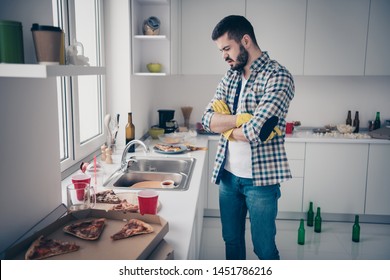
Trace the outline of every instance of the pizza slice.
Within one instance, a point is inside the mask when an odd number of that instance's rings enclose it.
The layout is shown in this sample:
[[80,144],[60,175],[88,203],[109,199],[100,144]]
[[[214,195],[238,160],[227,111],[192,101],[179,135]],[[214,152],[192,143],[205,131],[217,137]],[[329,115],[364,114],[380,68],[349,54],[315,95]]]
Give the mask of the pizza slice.
[[33,242],[27,251],[25,255],[25,260],[36,260],[48,258],[54,256],[68,253],[73,252],[79,250],[80,246],[70,242],[57,240],[46,238],[43,235]]
[[154,149],[161,151],[170,153],[174,152],[178,152],[182,150],[182,147],[180,146],[165,144],[156,144],[154,147]]
[[120,231],[110,237],[114,240],[118,240],[123,239],[137,235],[152,233],[154,231],[152,226],[147,223],[137,219],[130,219],[123,227]]
[[96,202],[98,203],[102,203],[117,204],[121,203],[121,200],[113,190],[107,190],[103,191],[96,193]]
[[139,208],[139,206],[138,205],[127,202],[127,200],[125,199],[118,204],[112,206],[109,210],[116,211],[122,211],[127,212],[125,211],[132,212],[138,212]]
[[97,219],[93,219],[85,221],[76,222],[68,225],[63,228],[63,231],[67,233],[75,236],[82,239],[87,240],[95,240],[99,238],[104,228],[105,224],[105,218],[101,218]]

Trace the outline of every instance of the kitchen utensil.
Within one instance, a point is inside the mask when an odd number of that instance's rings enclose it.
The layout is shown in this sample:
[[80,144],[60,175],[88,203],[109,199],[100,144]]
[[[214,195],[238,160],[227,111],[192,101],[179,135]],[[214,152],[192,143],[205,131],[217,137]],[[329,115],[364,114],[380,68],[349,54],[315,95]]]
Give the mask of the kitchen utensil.
[[153,73],[157,73],[161,72],[162,66],[160,63],[149,63],[148,65],[147,63],[147,68],[149,71],[149,72]]
[[182,144],[177,144],[179,145],[172,145],[172,146],[180,148],[178,150],[172,151],[164,151],[159,149],[155,147],[154,146],[154,151],[158,153],[165,154],[177,154],[182,153],[186,151],[188,151],[188,150],[187,146]]
[[164,109],[160,109],[159,111],[158,109],[159,117],[159,127],[162,128],[166,129],[166,123],[171,120],[175,118],[174,117],[175,110]]
[[110,147],[111,143],[112,136],[110,128],[111,116],[110,114],[106,114],[104,121],[107,132],[107,146]]
[[156,191],[147,189],[148,190],[143,190],[138,192],[139,211],[141,215],[148,214],[153,214],[153,215],[157,214],[158,197],[158,193]]
[[163,134],[158,136],[159,140],[164,143],[167,144],[176,144],[183,143],[186,134],[184,133],[170,133],[166,134]]
[[294,129],[294,123],[292,122],[287,122],[286,125],[286,134],[292,134]]
[[91,208],[95,207],[96,203],[96,194],[93,187],[87,183],[83,182],[79,182],[75,183],[72,183],[66,186],[67,196],[67,204],[69,212],[82,210]]
[[159,136],[164,134],[164,130],[163,128],[155,127],[151,127],[149,130],[149,135],[154,139],[158,139]]
[[189,122],[191,113],[193,109],[193,107],[187,106],[183,107],[181,107],[182,112],[184,119],[184,126],[189,129]]
[[165,180],[161,182],[161,187],[164,188],[174,188],[175,186],[175,182],[172,180]]
[[62,32],[61,28],[53,26],[45,26],[34,23],[31,28],[35,49],[36,57],[39,64],[54,65],[60,63],[61,52]]
[[159,35],[160,31],[160,21],[157,17],[153,16],[151,17],[150,17],[144,21],[143,31],[144,35]]

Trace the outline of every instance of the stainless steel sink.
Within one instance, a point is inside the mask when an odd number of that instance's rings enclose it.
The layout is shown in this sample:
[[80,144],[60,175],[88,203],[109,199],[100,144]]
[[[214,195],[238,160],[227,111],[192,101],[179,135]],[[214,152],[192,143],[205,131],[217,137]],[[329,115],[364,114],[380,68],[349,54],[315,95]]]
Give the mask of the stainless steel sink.
[[104,187],[115,188],[123,188],[142,189],[143,187],[134,186],[136,183],[148,181],[154,182],[157,181],[172,180],[176,183],[174,188],[147,187],[150,188],[155,188],[161,190],[181,190],[183,191],[188,189],[195,162],[195,158],[166,158],[158,157],[136,156],[130,158],[128,162],[127,169],[123,172],[120,168],[112,174],[103,185]]

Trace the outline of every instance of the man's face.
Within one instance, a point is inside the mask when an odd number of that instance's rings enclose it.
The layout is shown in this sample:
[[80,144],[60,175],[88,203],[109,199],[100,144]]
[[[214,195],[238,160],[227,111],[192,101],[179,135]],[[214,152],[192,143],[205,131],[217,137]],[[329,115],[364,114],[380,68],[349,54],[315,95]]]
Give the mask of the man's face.
[[248,56],[249,56],[247,51],[242,44],[228,38],[228,34],[226,32],[224,35],[219,38],[215,41],[218,48],[222,53],[223,57],[223,58],[230,66],[232,70],[240,70],[244,68],[248,61]]

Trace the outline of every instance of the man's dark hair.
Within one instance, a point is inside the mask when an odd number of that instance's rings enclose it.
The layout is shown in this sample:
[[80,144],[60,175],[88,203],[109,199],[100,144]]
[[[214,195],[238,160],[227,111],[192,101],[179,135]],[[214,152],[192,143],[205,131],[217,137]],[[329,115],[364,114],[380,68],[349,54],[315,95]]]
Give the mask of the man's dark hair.
[[255,36],[253,27],[249,21],[245,17],[237,15],[231,15],[222,19],[215,27],[212,33],[211,37],[214,42],[216,40],[227,32],[228,34],[228,38],[234,40],[239,43],[244,35],[247,34],[251,37],[252,41],[257,45],[256,37]]

